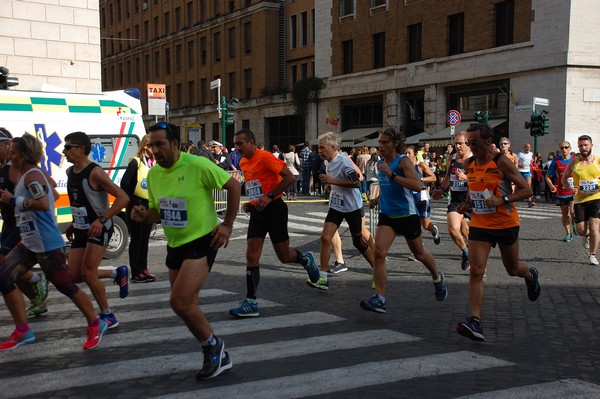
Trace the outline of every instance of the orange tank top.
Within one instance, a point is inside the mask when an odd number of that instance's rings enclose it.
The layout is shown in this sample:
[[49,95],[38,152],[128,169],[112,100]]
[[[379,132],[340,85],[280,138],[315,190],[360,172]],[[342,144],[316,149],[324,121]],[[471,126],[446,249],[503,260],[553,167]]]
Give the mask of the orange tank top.
[[483,165],[477,165],[473,156],[467,160],[466,175],[467,173],[469,191],[472,208],[471,226],[474,227],[490,229],[502,229],[519,226],[520,222],[516,207],[513,203],[509,203],[503,204],[496,208],[489,208],[485,206],[486,190],[492,195],[500,197],[506,196],[512,193],[511,181],[503,177],[499,170],[497,162],[502,154],[497,154],[493,159]]

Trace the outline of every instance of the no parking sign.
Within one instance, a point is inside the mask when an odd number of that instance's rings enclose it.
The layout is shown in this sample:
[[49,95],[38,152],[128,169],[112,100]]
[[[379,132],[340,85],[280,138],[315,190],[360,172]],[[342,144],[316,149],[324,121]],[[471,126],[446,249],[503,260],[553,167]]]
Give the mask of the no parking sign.
[[454,110],[450,110],[447,114],[446,119],[447,123],[451,126],[451,136],[453,137],[455,134],[455,126],[459,124],[461,121],[461,115],[458,111]]

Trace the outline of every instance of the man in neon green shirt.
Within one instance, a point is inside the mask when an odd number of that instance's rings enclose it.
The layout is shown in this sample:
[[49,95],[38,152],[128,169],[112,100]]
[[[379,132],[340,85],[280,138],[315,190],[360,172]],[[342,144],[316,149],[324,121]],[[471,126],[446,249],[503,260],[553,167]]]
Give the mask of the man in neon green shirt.
[[[149,172],[148,177],[149,209],[141,205],[134,207],[131,213],[132,220],[152,223],[161,222],[167,239],[167,253],[166,264],[168,268],[172,291],[170,303],[173,310],[185,323],[196,338],[201,342],[204,354],[203,368],[196,374],[198,379],[211,378],[232,367],[232,363],[221,339],[213,335],[211,326],[198,306],[198,295],[206,281],[219,247],[227,246],[239,205],[241,188],[239,182],[206,158],[181,152],[179,134],[173,125],[161,122],[149,127],[150,137],[149,143],[157,163]],[[223,223],[219,223],[214,206],[212,189],[227,189],[227,208]]]

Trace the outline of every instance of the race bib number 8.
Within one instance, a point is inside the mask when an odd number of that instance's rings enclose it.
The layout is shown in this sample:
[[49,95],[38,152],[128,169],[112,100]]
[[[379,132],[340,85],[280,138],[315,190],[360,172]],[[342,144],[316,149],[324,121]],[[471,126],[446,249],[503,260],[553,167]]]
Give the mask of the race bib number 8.
[[259,198],[263,195],[263,192],[262,187],[259,180],[248,180],[245,184],[246,193],[247,197],[251,200],[255,200]]
[[187,210],[187,200],[184,198],[160,198],[160,216],[162,225],[173,228],[186,228],[188,223]]
[[597,193],[598,191],[598,180],[594,179],[590,179],[592,180],[580,180],[579,183],[580,192],[583,194],[590,194]]
[[495,208],[488,208],[485,204],[485,197],[483,191],[470,191],[470,196],[472,208],[472,211],[477,214],[489,214],[497,212]]

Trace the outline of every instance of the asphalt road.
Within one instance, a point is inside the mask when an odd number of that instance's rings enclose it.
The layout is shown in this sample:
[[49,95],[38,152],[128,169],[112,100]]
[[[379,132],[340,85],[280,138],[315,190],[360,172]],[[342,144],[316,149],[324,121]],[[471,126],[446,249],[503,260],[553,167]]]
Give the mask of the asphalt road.
[[[350,270],[330,278],[330,289],[325,292],[306,286],[306,272],[299,266],[280,264],[267,240],[261,263],[261,280],[258,292],[261,317],[247,320],[232,320],[227,311],[245,297],[245,236],[248,220],[245,215],[238,216],[230,246],[220,251],[200,301],[216,333],[224,339],[234,365],[232,369],[213,380],[198,382],[194,374],[202,365],[202,349],[168,306],[169,290],[164,262],[166,244],[160,230],[151,240],[150,269],[159,277],[156,283],[132,285],[129,298],[119,299],[116,287],[107,283],[110,303],[122,325],[108,333],[97,350],[85,352],[80,348],[85,334],[84,321],[73,305],[54,290],[50,293],[48,314],[31,322],[38,342],[0,355],[0,397],[104,398],[123,397],[281,398],[304,397],[352,398],[600,398],[600,269],[589,265],[579,236],[572,243],[564,243],[557,206],[543,202],[531,210],[519,205],[522,222],[520,240],[522,261],[539,269],[542,294],[537,303],[528,302],[523,280],[506,275],[497,250],[492,250],[486,279],[483,324],[486,342],[474,342],[456,334],[455,325],[468,314],[468,273],[460,269],[460,253],[447,234],[443,202],[435,202],[432,219],[442,233],[442,242],[437,247],[427,232],[425,243],[446,276],[449,295],[444,302],[436,302],[429,274],[420,263],[407,260],[407,248],[402,238],[396,240],[389,255],[388,312],[382,315],[361,310],[359,301],[372,295],[370,268],[351,244],[347,228],[342,225],[344,256]],[[319,251],[319,233],[328,207],[324,202],[288,202],[290,213],[289,228],[292,245],[303,251]],[[14,328],[5,307],[0,308],[0,337],[7,337]],[[127,256],[105,263],[105,267],[127,263]]]

